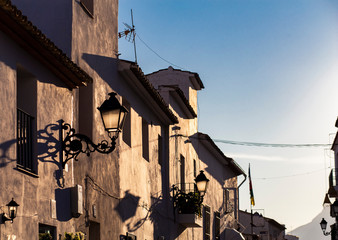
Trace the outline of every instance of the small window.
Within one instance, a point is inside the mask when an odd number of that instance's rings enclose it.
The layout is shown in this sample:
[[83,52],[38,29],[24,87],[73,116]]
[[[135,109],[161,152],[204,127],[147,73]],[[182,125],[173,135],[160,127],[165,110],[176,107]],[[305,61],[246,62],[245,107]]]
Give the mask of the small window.
[[185,192],[186,188],[185,190],[185,159],[183,155],[180,155],[180,174],[181,190],[183,192]]
[[100,240],[100,223],[95,222],[93,221],[89,221],[89,239]]
[[216,211],[214,214],[215,219],[214,223],[216,224],[214,226],[215,230],[215,240],[220,240],[220,212]]
[[37,174],[37,166],[36,147],[37,143],[36,134],[37,96],[37,81],[36,77],[19,65],[17,68],[17,133],[17,168],[20,170],[24,170],[24,172],[29,173]]
[[232,189],[224,189],[224,193],[225,207],[225,212],[228,213],[232,213],[234,210],[234,190]]
[[162,143],[163,145],[163,140],[161,135],[158,135],[158,161],[159,165],[163,166],[162,165],[163,157],[163,148]]
[[196,161],[195,158],[193,161],[193,173],[195,179],[197,175]]
[[39,223],[39,240],[46,240],[44,239],[52,240],[56,240],[56,227],[43,224]]
[[84,9],[89,15],[91,17],[95,16],[94,15],[94,0],[80,0],[80,3],[81,5]]
[[127,113],[123,128],[122,133],[122,137],[124,142],[130,147],[131,147],[131,110],[130,103],[124,98],[123,97],[122,104],[128,111],[128,115]]
[[142,154],[143,158],[149,161],[149,129],[148,122],[144,119],[142,119]]
[[204,233],[204,240],[210,240],[210,207],[208,206],[204,206],[204,219],[203,217],[204,225],[203,223],[204,227],[203,226]]

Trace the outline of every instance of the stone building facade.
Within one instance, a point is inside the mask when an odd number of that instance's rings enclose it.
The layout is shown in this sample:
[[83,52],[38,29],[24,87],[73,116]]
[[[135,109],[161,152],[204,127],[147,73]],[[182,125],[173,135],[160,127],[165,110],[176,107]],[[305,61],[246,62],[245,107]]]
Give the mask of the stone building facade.
[[[0,114],[0,150],[1,182],[0,205],[6,205],[13,197],[20,206],[12,224],[8,221],[0,223],[0,239],[40,239],[47,235],[59,240],[64,238],[65,233],[78,233],[87,240],[130,239],[225,239],[226,230],[236,228],[238,223],[238,176],[245,174],[234,160],[225,156],[207,134],[197,132],[197,92],[205,87],[197,73],[177,70],[170,68],[146,75],[136,63],[117,59],[118,47],[117,30],[118,0],[89,0],[69,1],[33,0],[0,0],[0,102],[2,110]],[[111,92],[115,92],[119,101],[129,111],[124,127],[117,140],[115,150],[109,154],[94,152],[89,155],[83,154],[62,164],[66,157],[62,147],[62,141],[70,129],[62,129],[64,122],[96,143],[108,139],[98,108]],[[174,206],[174,185],[182,191],[196,190],[192,184],[201,169],[209,179],[209,188],[203,200],[204,208],[193,222],[181,222],[179,214]],[[3,207],[2,214],[6,216],[7,210]]]

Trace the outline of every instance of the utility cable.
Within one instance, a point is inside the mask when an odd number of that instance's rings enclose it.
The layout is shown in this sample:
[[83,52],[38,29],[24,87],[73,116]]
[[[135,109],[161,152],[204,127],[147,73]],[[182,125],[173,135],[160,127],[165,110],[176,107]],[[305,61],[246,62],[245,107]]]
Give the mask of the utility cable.
[[[318,143],[320,144],[315,143],[305,144],[293,144],[285,143],[287,144],[269,143],[247,142],[241,141],[224,140],[220,139],[219,139],[211,139],[215,142],[234,145],[248,146],[259,147],[270,147],[289,148],[293,148],[312,147],[329,147],[333,145],[331,144],[326,144]],[[176,137],[178,136],[187,138],[191,138],[195,139],[204,140],[208,141],[210,139],[192,136],[188,136],[179,134],[177,134],[170,136],[172,137]]]
[[218,142],[227,144],[238,145],[248,146],[263,147],[275,147],[286,148],[291,147],[295,148],[308,147],[327,147],[332,145],[330,144],[282,144],[266,143],[248,142],[235,141],[227,140],[213,139],[214,142]]
[[93,178],[92,178],[88,175],[86,175],[86,178],[90,180],[89,184],[91,184],[94,190],[95,190],[107,196],[117,200],[121,200],[121,198],[115,196],[109,193],[96,183]]
[[183,70],[184,68],[174,64],[171,62],[167,60],[162,57],[147,44],[140,38],[139,34],[136,34],[135,32],[135,34],[142,43],[151,51],[157,56],[164,61],[175,67],[179,68]]

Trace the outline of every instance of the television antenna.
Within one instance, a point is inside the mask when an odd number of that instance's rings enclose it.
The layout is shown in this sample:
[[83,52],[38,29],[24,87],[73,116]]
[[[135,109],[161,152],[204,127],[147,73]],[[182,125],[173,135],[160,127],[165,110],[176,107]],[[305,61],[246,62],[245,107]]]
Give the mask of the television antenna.
[[133,20],[133,12],[131,8],[131,18],[132,26],[131,26],[126,23],[122,23],[124,24],[126,28],[125,27],[124,31],[118,33],[118,37],[119,39],[123,37],[125,37],[125,38],[128,42],[132,42],[134,44],[134,48],[135,62],[137,65],[137,62],[136,46],[135,37],[136,35],[135,28]]

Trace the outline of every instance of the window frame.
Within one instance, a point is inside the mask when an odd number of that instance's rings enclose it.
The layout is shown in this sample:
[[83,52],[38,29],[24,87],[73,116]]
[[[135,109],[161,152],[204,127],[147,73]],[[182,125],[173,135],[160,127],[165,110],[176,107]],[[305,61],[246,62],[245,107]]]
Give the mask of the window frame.
[[142,152],[142,157],[149,162],[149,125],[147,121],[143,118],[142,119]]

